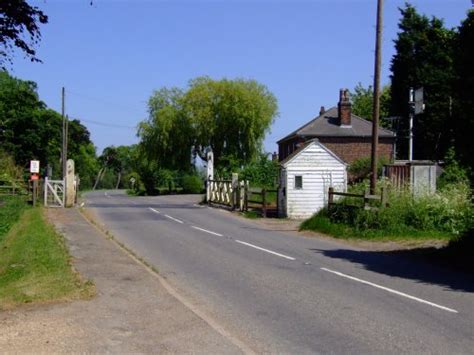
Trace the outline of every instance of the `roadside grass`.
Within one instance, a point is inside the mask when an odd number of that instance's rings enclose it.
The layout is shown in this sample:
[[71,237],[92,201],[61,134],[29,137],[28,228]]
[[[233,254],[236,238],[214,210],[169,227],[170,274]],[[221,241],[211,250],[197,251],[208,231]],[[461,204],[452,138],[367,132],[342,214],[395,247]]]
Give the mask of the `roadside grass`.
[[17,196],[1,196],[0,201],[0,244],[4,237],[13,225],[17,222],[21,215],[23,211],[27,206],[25,199],[21,197]]
[[[94,293],[94,284],[89,281],[84,282],[76,272],[72,269],[69,255],[63,239],[44,218],[42,209],[22,206],[19,201],[9,213],[7,223],[2,218],[2,224],[8,224],[12,227],[2,237],[0,233],[0,309],[8,309],[23,304],[35,302],[43,303],[55,301],[61,301],[82,298],[90,298]],[[0,206],[1,214],[5,215],[4,206]],[[18,222],[13,223],[16,217]]]
[[401,227],[395,230],[387,229],[359,229],[343,223],[333,223],[330,218],[322,213],[320,213],[303,222],[300,226],[300,231],[306,230],[317,231],[335,238],[344,239],[354,239],[378,241],[411,241],[418,240],[423,241],[432,240],[449,241],[455,236],[451,233],[431,230],[418,230],[408,227]]

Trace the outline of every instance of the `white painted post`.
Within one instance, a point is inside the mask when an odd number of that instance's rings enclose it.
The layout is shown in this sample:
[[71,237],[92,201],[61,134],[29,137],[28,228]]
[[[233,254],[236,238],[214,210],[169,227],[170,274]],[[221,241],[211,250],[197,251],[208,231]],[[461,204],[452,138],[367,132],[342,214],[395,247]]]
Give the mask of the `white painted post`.
[[74,184],[75,172],[75,165],[73,160],[68,158],[66,166],[65,189],[65,202],[64,200],[65,207],[71,207],[74,205],[75,201],[75,188]]
[[213,159],[214,161],[213,153],[212,151],[208,151],[206,155],[207,161],[207,174],[206,172],[207,181],[206,198],[208,203],[210,203],[211,195],[211,190],[212,186],[211,185],[211,181],[214,180],[214,174]]

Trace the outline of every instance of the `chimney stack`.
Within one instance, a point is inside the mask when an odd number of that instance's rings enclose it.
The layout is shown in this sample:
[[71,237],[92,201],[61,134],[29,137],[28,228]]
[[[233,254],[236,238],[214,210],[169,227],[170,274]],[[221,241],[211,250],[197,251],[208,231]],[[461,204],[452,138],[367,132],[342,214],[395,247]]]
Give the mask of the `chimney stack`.
[[324,106],[321,106],[319,114],[319,116],[322,116],[326,111]]
[[338,106],[338,122],[340,126],[349,127],[351,126],[351,104],[349,96],[349,90],[347,89],[340,89],[340,96]]

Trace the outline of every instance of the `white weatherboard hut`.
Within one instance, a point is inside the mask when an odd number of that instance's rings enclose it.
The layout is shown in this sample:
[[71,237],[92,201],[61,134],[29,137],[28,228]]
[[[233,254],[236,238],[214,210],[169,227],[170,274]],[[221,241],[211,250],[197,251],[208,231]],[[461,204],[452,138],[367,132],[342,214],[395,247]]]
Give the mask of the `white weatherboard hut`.
[[306,142],[284,160],[280,162],[280,186],[278,194],[279,204],[279,216],[297,219],[307,218],[314,214],[327,205],[328,191],[329,187],[334,187],[335,191],[342,192],[346,192],[347,186],[347,164],[331,151],[316,139]]

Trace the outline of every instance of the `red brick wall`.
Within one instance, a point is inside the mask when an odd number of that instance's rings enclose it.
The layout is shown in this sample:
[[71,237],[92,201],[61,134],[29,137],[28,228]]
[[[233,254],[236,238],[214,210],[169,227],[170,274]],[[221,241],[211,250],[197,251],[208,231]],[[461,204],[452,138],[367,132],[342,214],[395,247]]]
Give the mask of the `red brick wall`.
[[[371,137],[363,138],[340,138],[322,137],[318,140],[347,163],[351,163],[358,159],[371,156]],[[393,156],[393,139],[381,138],[379,140],[378,153],[379,157],[384,156],[390,160]]]
[[[371,153],[371,137],[364,138],[340,137],[320,137],[319,141],[343,160],[349,164],[358,159],[365,157],[370,157]],[[384,156],[390,160],[393,156],[393,138],[380,138],[378,151],[379,157]],[[279,146],[279,159],[280,161],[284,159],[295,150],[297,139],[295,139],[281,143]]]

